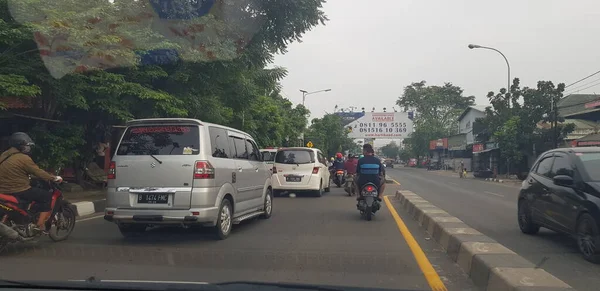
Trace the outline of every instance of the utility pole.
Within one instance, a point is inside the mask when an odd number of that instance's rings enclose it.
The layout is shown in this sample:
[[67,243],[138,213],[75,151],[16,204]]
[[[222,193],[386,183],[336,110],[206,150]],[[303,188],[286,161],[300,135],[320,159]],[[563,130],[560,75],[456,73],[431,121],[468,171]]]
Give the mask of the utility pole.
[[554,144],[554,148],[558,148],[558,137],[559,139],[558,132],[558,114],[556,98],[554,97],[553,96],[552,104],[554,116],[554,127],[553,136]]

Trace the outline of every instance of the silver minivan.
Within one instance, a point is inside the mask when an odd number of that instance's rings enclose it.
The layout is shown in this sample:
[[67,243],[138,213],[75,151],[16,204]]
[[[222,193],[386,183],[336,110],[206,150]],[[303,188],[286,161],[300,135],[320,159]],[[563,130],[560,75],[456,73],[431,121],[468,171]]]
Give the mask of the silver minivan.
[[214,227],[218,239],[225,239],[230,233],[232,225],[247,219],[259,216],[270,218],[272,211],[272,194],[270,173],[254,140],[249,134],[235,129],[194,119],[164,118],[135,120],[129,121],[110,164],[108,178],[107,204],[104,219],[116,223],[124,236],[132,236],[142,234],[148,226],[163,225],[178,225],[185,226],[198,225]]

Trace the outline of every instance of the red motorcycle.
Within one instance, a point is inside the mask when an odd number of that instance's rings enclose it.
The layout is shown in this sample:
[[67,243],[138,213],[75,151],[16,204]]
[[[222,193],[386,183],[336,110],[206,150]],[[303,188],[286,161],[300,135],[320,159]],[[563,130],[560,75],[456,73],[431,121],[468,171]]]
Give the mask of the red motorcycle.
[[[6,248],[11,243],[30,241],[40,236],[40,233],[35,233],[34,228],[39,216],[39,211],[35,202],[21,201],[16,197],[12,195],[0,194],[0,252]],[[49,231],[48,235],[54,241],[61,241],[67,239],[75,227],[75,223],[76,215],[68,201],[64,199],[62,192],[56,183],[51,183],[45,184],[39,183],[40,188],[45,189],[52,193],[51,208],[51,215],[46,223],[46,227]],[[59,234],[60,231],[65,233]]]

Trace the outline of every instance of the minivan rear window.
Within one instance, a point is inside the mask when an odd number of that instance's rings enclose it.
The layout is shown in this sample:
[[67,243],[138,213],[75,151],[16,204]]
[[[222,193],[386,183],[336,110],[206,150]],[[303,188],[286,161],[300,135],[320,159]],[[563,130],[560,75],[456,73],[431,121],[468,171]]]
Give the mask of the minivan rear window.
[[315,163],[315,155],[313,151],[307,150],[282,150],[278,151],[275,157],[275,162],[283,164],[306,164]]
[[124,134],[116,153],[118,155],[195,155],[199,154],[199,130],[198,126],[179,125],[175,126],[141,126],[129,127]]

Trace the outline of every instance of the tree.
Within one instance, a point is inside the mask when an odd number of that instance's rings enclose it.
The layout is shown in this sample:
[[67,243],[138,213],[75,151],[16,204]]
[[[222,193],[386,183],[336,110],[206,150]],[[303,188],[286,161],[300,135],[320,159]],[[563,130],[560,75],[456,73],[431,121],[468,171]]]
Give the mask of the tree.
[[339,152],[356,150],[357,145],[347,136],[348,132],[344,128],[341,117],[334,114],[328,114],[320,118],[316,118],[312,120],[312,123],[307,132],[306,137],[309,140],[313,143],[315,147],[320,149],[327,155],[332,156]]
[[[300,40],[302,35],[318,24],[323,24],[328,19],[321,10],[324,0],[278,1],[258,1],[250,0],[230,1],[164,0],[125,1],[60,0],[51,3],[38,0],[0,0],[0,50],[4,52],[0,57],[0,93],[12,96],[31,97],[39,110],[37,116],[64,121],[60,131],[45,123],[39,123],[35,133],[38,139],[46,141],[60,140],[71,141],[74,134],[82,139],[76,143],[57,143],[52,150],[39,153],[48,165],[64,164],[65,159],[56,156],[77,148],[77,155],[66,155],[68,160],[78,155],[80,167],[93,156],[92,149],[99,131],[108,131],[112,125],[134,118],[161,117],[191,117],[247,130],[256,136],[260,143],[280,145],[298,137],[306,127],[308,111],[302,106],[294,106],[279,94],[279,81],[287,74],[284,68],[265,68],[273,59],[275,53],[283,53],[291,42]],[[169,4],[167,11],[157,10],[156,3]],[[200,3],[212,3],[210,9],[193,5]],[[171,30],[165,32],[167,21]]]
[[415,127],[414,132],[404,141],[407,148],[414,156],[419,157],[427,155],[429,148],[429,141],[435,139],[446,137],[455,133],[457,116],[469,106],[474,105],[475,96],[463,96],[463,89],[450,83],[446,83],[442,86],[427,86],[425,81],[417,82],[405,87],[403,94],[397,101],[398,105],[403,107],[405,111],[414,111],[414,123]]
[[[554,139],[558,138],[560,143],[567,134],[573,130],[573,125],[558,125],[558,131],[562,134],[555,138],[550,129],[545,129],[538,126],[538,122],[548,122],[554,120],[553,109],[553,102],[558,102],[563,94],[565,86],[562,82],[556,86],[551,81],[538,81],[536,88],[521,87],[519,78],[515,78],[509,92],[504,89],[497,93],[489,92],[488,97],[492,106],[486,109],[486,116],[476,121],[473,126],[473,133],[479,142],[493,141],[497,142],[504,160],[508,161],[506,165],[508,172],[512,165],[521,165],[522,158],[526,155],[531,155],[535,149],[538,154],[552,148]],[[518,171],[527,171],[521,166]],[[564,120],[559,118],[559,122]]]
[[394,142],[393,141],[383,146],[380,149],[384,156],[395,159],[399,156],[400,152],[401,151],[399,146]]

